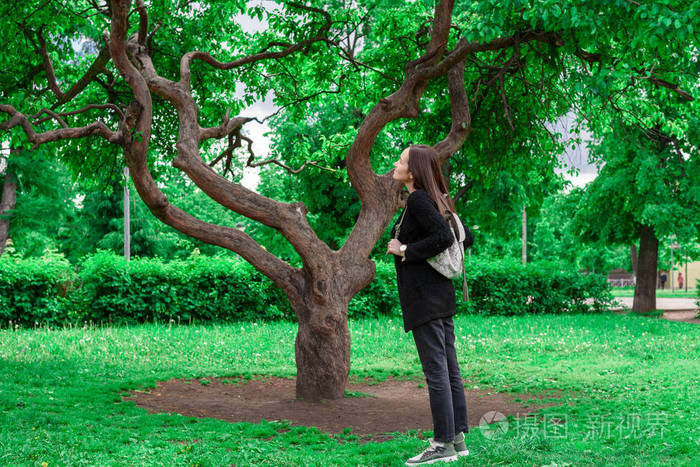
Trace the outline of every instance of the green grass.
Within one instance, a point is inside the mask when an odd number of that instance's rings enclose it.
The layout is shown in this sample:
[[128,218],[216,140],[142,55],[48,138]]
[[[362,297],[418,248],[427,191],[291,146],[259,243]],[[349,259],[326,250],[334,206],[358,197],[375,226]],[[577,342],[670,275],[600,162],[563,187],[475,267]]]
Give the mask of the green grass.
[[375,395],[358,391],[350,391],[346,389],[345,392],[345,398],[358,398],[375,397]]
[[[698,299],[698,293],[696,289],[688,289],[688,291],[676,289],[674,292],[670,289],[656,289],[656,298],[681,298]],[[612,295],[615,297],[634,297],[634,288],[628,287],[622,288],[612,288]]]
[[[149,325],[126,328],[0,330],[0,465],[274,465],[400,465],[426,445],[415,433],[398,434],[392,441],[360,443],[349,435],[343,443],[313,428],[291,427],[285,421],[233,424],[213,419],[199,419],[172,414],[151,414],[120,398],[123,393],[174,377],[206,380],[214,376],[227,377],[235,385],[258,374],[293,377],[295,325],[287,323],[190,326]],[[457,345],[463,372],[469,387],[524,392],[561,391],[560,406],[539,410],[539,417],[511,418],[503,433],[489,439],[478,427],[466,437],[471,454],[454,465],[700,465],[700,406],[697,402],[700,379],[700,326],[651,318],[607,313],[594,315],[499,317],[460,316],[456,319]],[[398,318],[352,322],[352,377],[420,377],[420,366],[411,336],[404,333]]]

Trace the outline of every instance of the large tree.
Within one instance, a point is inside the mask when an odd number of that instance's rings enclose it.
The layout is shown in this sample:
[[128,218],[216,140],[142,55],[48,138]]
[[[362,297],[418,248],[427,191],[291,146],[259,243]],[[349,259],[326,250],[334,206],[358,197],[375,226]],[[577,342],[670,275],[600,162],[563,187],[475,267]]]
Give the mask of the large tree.
[[[470,2],[439,1],[432,11],[422,2],[388,6],[386,2],[329,3],[325,8],[285,1],[276,9],[253,8],[247,12],[268,20],[269,28],[258,35],[235,29],[235,16],[246,10],[244,1],[169,8],[157,0],[147,6],[144,1],[114,0],[106,8],[94,2],[73,2],[103,16],[110,26],[99,56],[108,55],[107,75],[114,68],[113,80],[103,83],[110,113],[91,123],[69,126],[67,110],[31,112],[5,103],[0,108],[9,118],[1,128],[21,127],[32,145],[96,136],[122,148],[136,190],[155,216],[188,236],[235,251],[276,283],[285,292],[298,317],[299,329],[296,341],[297,396],[311,400],[342,397],[349,372],[350,345],[346,308],[351,297],[372,280],[375,268],[368,256],[402,202],[401,187],[386,170],[393,155],[375,154],[373,146],[383,132],[400,133],[407,120],[420,117],[422,108],[451,114],[447,125],[434,125],[423,142],[433,143],[440,157],[454,169],[462,166],[454,154],[470,155],[468,165],[475,174],[485,174],[501,163],[547,168],[556,162],[556,155],[539,145],[540,122],[562,114],[583,95],[611,92],[630,74],[644,76],[643,86],[662,87],[664,92],[687,95],[688,76],[670,58],[671,52],[686,54],[686,42],[694,39],[699,14],[685,14],[695,3],[679,1],[647,5],[622,0],[582,2],[567,10],[557,1],[501,0]],[[325,83],[322,94],[341,93],[347,72],[373,80],[342,165],[362,206],[344,243],[331,247],[312,230],[304,203],[276,201],[234,183],[213,168],[220,161],[227,165],[233,151],[245,141],[243,128],[252,118],[231,116],[219,99],[231,100],[236,78],[247,84],[245,99],[274,89],[282,96],[296,96],[284,105],[301,104],[313,95],[304,90]],[[170,203],[152,174],[168,160],[217,203],[279,232],[300,257],[300,268],[275,257],[243,230],[204,222]],[[359,24],[384,25],[390,40],[376,43],[365,37],[365,46],[386,57],[387,70],[372,70],[349,53]],[[70,65],[52,66],[58,55],[49,53],[46,40],[37,46],[49,87],[60,101],[60,87],[54,69],[74,70]],[[500,124],[519,138],[493,138],[487,134]],[[211,156],[212,142],[222,139],[229,143],[220,158]],[[193,39],[182,31],[196,35],[198,50],[178,51]],[[516,151],[493,151],[499,141],[511,142]],[[101,34],[98,20],[82,12],[93,23],[93,36]],[[174,112],[177,116],[177,130],[166,124]],[[60,128],[47,129],[43,113]],[[477,136],[460,150],[472,129]],[[220,112],[221,124],[211,124],[215,112]],[[476,114],[485,116],[479,127],[474,126]],[[666,20],[679,26],[666,32]],[[620,94],[639,92],[627,86]]]
[[[694,131],[681,127],[678,136],[665,133],[659,128],[642,129],[638,126],[632,127],[616,123],[605,133],[601,142],[593,150],[594,157],[604,163],[598,176],[585,190],[574,215],[574,223],[583,237],[589,240],[601,240],[610,244],[626,245],[639,243],[633,311],[646,312],[656,309],[656,293],[659,240],[673,236],[684,243],[696,242],[700,233],[700,155],[696,141],[691,141],[688,137],[694,138]],[[687,125],[697,125],[697,118],[684,120]]]

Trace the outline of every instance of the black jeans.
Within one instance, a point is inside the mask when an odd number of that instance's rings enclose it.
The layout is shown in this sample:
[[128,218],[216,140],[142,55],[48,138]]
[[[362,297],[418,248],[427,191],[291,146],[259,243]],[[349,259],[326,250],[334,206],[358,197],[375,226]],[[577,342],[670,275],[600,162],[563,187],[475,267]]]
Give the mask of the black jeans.
[[433,320],[412,330],[412,332],[428,387],[430,404],[434,428],[434,440],[442,442],[452,442],[457,432],[468,432],[467,415],[467,407],[464,389],[456,354],[455,345],[454,325],[452,317]]

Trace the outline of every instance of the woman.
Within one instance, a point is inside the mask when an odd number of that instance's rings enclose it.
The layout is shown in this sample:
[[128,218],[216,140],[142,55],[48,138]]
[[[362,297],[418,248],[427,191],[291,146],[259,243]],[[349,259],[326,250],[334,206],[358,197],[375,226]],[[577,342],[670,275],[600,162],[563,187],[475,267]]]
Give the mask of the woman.
[[431,146],[415,145],[404,150],[396,163],[393,178],[404,183],[409,192],[406,207],[394,227],[387,251],[395,256],[398,289],[406,332],[412,332],[427,383],[434,428],[434,437],[425,451],[407,461],[407,466],[456,460],[458,455],[468,455],[463,434],[468,432],[466,399],[454,345],[455,340],[452,316],[456,313],[455,291],[452,282],[432,268],[426,260],[446,249],[455,241],[447,222],[441,213],[455,208],[449,198],[436,151]]

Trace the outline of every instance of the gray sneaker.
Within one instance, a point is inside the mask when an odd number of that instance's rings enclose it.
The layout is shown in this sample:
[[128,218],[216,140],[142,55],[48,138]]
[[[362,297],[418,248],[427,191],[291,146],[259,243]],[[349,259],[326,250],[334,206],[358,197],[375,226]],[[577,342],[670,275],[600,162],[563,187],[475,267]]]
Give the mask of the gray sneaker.
[[458,456],[465,456],[469,454],[469,452],[466,446],[465,440],[465,436],[463,432],[460,432],[456,434],[454,441],[454,448]]
[[452,443],[444,443],[435,441],[432,437],[429,440],[430,445],[425,451],[407,460],[406,465],[411,466],[416,465],[431,464],[438,462],[450,462],[459,459]]

